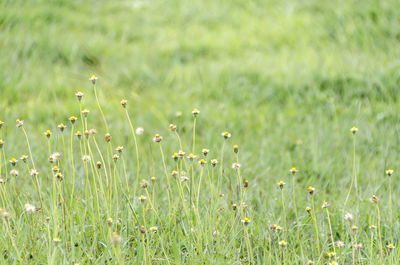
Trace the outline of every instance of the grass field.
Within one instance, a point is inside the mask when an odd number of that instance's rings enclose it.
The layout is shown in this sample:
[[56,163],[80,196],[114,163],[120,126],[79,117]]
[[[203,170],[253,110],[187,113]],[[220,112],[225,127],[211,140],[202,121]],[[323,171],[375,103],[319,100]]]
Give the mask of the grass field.
[[[4,142],[0,150],[0,207],[1,219],[0,264],[365,264],[400,264],[399,204],[400,114],[400,2],[394,0],[380,1],[310,1],[221,1],[87,1],[1,0],[0,5],[0,120],[4,122],[0,129],[0,137]],[[174,161],[172,155],[182,149],[186,154]],[[98,77],[95,87],[89,79],[93,73]],[[152,142],[156,134],[163,136],[160,143]],[[68,120],[73,114],[78,118],[74,125]],[[80,102],[75,95],[79,91],[85,94]],[[221,133],[230,132],[232,137],[225,140]],[[83,135],[92,128],[96,128],[96,134]],[[58,127],[61,122],[67,126],[62,133]],[[135,134],[138,127],[144,128],[144,134]],[[169,124],[177,124],[177,131],[170,130]],[[210,149],[207,157],[202,154],[202,148]],[[109,142],[105,141],[106,132],[113,136]],[[310,186],[316,188],[312,195],[306,190]],[[320,208],[325,200],[331,205],[327,208]],[[378,202],[369,201],[374,194],[379,198]],[[201,112],[196,116],[191,113],[196,107]],[[354,125],[359,129],[354,135],[350,130]],[[240,163],[239,171],[232,168],[234,163]],[[212,158],[219,161],[215,168],[211,163]],[[123,98],[127,100],[126,108],[120,105]],[[85,108],[90,111],[87,117],[81,113]],[[17,128],[16,119],[25,121]],[[233,145],[238,145],[239,153],[234,152]],[[115,149],[119,146],[124,146],[122,153]],[[387,175],[387,169],[393,169],[395,173]],[[29,156],[25,163],[21,155]],[[35,168],[40,174],[30,174]],[[191,161],[190,152],[197,156]],[[13,166],[13,157],[19,161]],[[282,190],[278,184],[285,181]]]

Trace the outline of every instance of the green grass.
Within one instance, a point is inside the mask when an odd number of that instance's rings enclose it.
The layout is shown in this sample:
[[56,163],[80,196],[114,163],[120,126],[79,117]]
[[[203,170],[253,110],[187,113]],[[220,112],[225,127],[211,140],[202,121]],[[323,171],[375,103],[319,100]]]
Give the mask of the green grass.
[[[1,178],[10,178],[1,188],[0,207],[10,212],[12,218],[0,226],[3,236],[0,259],[2,264],[22,263],[17,256],[31,264],[123,264],[149,264],[154,257],[153,264],[170,264],[247,264],[250,244],[253,264],[280,264],[282,254],[275,234],[271,240],[269,226],[274,223],[283,226],[286,215],[289,230],[280,231],[279,238],[289,242],[284,254],[284,264],[301,264],[310,258],[317,264],[328,264],[327,254],[332,249],[326,212],[320,208],[323,200],[328,201],[334,241],[345,240],[345,248],[335,251],[340,264],[352,264],[351,231],[343,217],[347,211],[353,214],[353,223],[358,226],[357,241],[363,243],[360,255],[360,264],[398,264],[400,259],[399,247],[398,179],[400,152],[399,132],[400,38],[400,3],[394,0],[382,1],[208,1],[13,1],[2,0],[0,6],[0,118],[5,122],[0,135],[5,142],[1,158]],[[171,155],[180,149],[176,136],[168,130],[168,124],[176,123],[186,154],[192,151],[193,117],[191,112],[196,106],[200,111],[196,126],[196,156],[203,147],[211,150],[207,160],[220,158],[224,141],[220,133],[226,130],[232,133],[224,148],[224,174],[220,177],[221,163],[215,168],[214,177],[221,178],[221,186],[210,180],[212,166],[208,165],[203,171],[199,203],[188,216],[184,209],[189,189],[180,194],[179,182],[170,176],[172,190],[168,201],[167,181],[159,148],[152,140],[153,135],[160,132],[168,174],[176,167]],[[16,167],[20,174],[15,178],[10,177],[10,158],[28,154],[27,144],[21,129],[14,128],[16,118],[24,120],[39,178],[44,208],[31,216],[23,210],[25,202],[40,206],[38,193],[24,164],[20,160]],[[230,200],[239,205],[240,199],[237,193],[238,178],[231,166],[236,157],[232,150],[234,143],[239,145],[241,180],[250,180],[243,199],[249,206],[246,213],[252,222],[245,228],[241,223],[244,213],[232,212]],[[120,157],[115,167],[105,166],[115,181],[110,187],[119,191],[113,195],[101,195],[99,183],[106,185],[105,173],[92,168],[102,153],[106,162],[117,145],[124,145],[124,166]],[[78,91],[85,93],[81,106],[90,110],[87,128],[97,128],[96,136],[79,142],[74,135],[70,153],[71,114],[79,117],[74,129],[83,131],[78,103],[74,94]],[[376,208],[368,200],[374,193],[380,198],[381,234],[385,254],[376,257],[379,245],[377,232],[371,249],[369,225],[377,223]],[[141,175],[136,174],[136,150],[129,124],[120,103],[121,98],[128,99],[128,110],[135,127],[142,126],[146,131],[138,138]],[[105,127],[88,79],[93,72],[99,76],[97,91],[112,137],[111,146],[104,142]],[[306,189],[310,185],[315,187],[315,220],[319,230],[320,256],[313,242],[316,236],[312,218],[303,210],[312,203]],[[47,156],[57,151],[63,154],[59,164],[65,177],[63,182],[55,182]],[[356,170],[359,197],[356,201],[352,192],[346,210],[344,205],[353,174],[353,165]],[[393,168],[393,224],[390,220],[389,182],[385,174],[386,168]],[[92,160],[86,171],[80,158],[91,147]],[[157,178],[156,184],[149,183],[148,194],[137,184],[143,179],[150,181],[151,175]],[[353,161],[353,138],[349,130],[353,125],[359,128],[356,138],[355,165]],[[201,170],[196,159],[194,164],[195,196]],[[139,228],[159,226],[159,233],[142,235]],[[114,231],[121,232],[122,242],[113,247],[110,240]],[[283,192],[286,214],[282,214],[281,192],[277,184],[281,180],[286,182]],[[65,148],[56,125],[62,122],[68,126],[64,134]],[[293,166],[299,169],[294,187],[288,171]],[[50,151],[43,131],[51,128]],[[62,207],[56,203],[63,188],[65,202]],[[393,241],[397,248],[390,253],[385,245]],[[73,174],[76,178],[73,197],[77,200],[71,204]],[[138,197],[143,194],[152,199],[139,204]],[[293,188],[296,192],[297,223],[294,210]],[[62,242],[56,246],[51,240],[59,236]],[[107,217],[114,220],[113,226],[108,228]],[[145,208],[155,208],[143,216]],[[125,186],[125,167],[129,181]],[[99,151],[91,139],[97,139]],[[51,216],[49,224],[42,219]],[[217,228],[220,234],[212,236]]]

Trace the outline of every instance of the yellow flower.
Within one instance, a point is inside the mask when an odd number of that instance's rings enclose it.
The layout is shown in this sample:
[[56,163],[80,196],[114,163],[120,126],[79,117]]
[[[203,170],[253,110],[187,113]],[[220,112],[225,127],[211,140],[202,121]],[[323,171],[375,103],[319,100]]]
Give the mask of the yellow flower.
[[307,189],[307,191],[310,195],[314,195],[313,194],[315,190],[316,189],[311,186],[310,185]]
[[95,84],[98,78],[98,76],[97,78],[94,74],[88,79],[93,83],[91,84]]
[[387,169],[386,172],[387,176],[393,176],[391,175],[395,172],[391,169]]
[[122,99],[120,103],[122,107],[126,108],[127,104],[127,100],[126,99]]
[[290,170],[290,174],[291,172],[294,176],[296,174],[298,170],[297,171],[296,167],[292,167]]
[[221,135],[225,138],[223,139],[227,139],[231,137],[231,133],[230,133],[227,131],[223,132]]
[[286,183],[285,182],[281,180],[281,181],[278,182],[279,187],[282,189]]
[[238,153],[239,149],[238,145],[234,145],[233,148],[234,153]]
[[80,102],[81,100],[84,95],[82,92],[78,91],[75,95]]
[[350,130],[352,134],[356,134],[358,130],[358,128],[354,126],[350,129]]
[[66,126],[62,123],[58,125],[58,129],[59,128],[61,132],[63,132]]
[[200,112],[197,108],[194,108],[192,112],[193,116],[196,117],[197,117]]
[[77,119],[77,117],[75,116],[71,116],[69,119],[72,124],[74,124]]
[[242,220],[241,220],[243,224],[248,225],[250,223],[250,219],[246,217]]
[[282,239],[279,243],[279,244],[281,247],[285,247],[287,244],[288,243],[283,240]]

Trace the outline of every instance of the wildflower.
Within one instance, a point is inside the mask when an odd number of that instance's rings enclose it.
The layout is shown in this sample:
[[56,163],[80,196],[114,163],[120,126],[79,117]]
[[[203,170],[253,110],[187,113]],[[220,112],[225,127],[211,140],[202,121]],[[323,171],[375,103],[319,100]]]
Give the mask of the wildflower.
[[223,139],[227,139],[231,137],[231,133],[230,133],[227,131],[223,132],[221,135],[225,138]]
[[232,204],[232,209],[235,211],[237,209],[237,205],[236,204]]
[[281,181],[278,182],[279,187],[282,189],[283,189],[283,188],[286,183],[285,182],[281,180]]
[[115,154],[113,155],[113,159],[116,163],[119,158],[119,155],[118,154]]
[[14,177],[18,176],[19,174],[19,173],[16,169],[12,169],[10,172],[10,175]]
[[189,176],[188,178],[184,172],[181,176],[181,182],[185,182],[189,180]]
[[45,219],[46,222],[49,222],[50,221],[50,217],[48,215]]
[[312,260],[308,260],[306,264],[309,265],[313,265],[314,264]]
[[85,129],[84,134],[87,140],[89,137],[90,133],[87,129],[86,131]]
[[104,138],[106,142],[110,142],[112,138],[111,134],[110,133],[106,133],[104,137]]
[[0,120],[0,130],[3,126],[4,124],[4,122]]
[[17,164],[18,160],[16,158],[12,157],[10,161],[9,161],[13,167],[14,166]]
[[90,157],[89,155],[83,155],[82,160],[85,162],[89,162],[91,158]]
[[240,168],[240,164],[236,162],[232,164],[232,167],[234,170],[238,170]]
[[2,178],[0,178],[0,184],[2,184],[6,183],[6,180]]
[[331,252],[328,253],[328,257],[331,258],[335,256],[336,254],[336,253],[331,251]]
[[242,220],[241,220],[243,224],[248,225],[250,223],[250,219],[246,217]]
[[177,176],[178,172],[174,170],[171,172],[171,174],[174,178],[175,177]]
[[279,243],[279,246],[284,247],[286,247],[287,244],[288,243],[283,240],[282,239]]
[[148,183],[144,178],[141,182],[140,186],[143,188],[147,188],[149,184]]
[[310,195],[314,195],[313,194],[315,190],[315,188],[311,186],[310,185],[307,189],[307,191]]
[[246,187],[247,189],[249,182],[248,184],[248,180],[244,180],[244,185],[243,183],[245,189]]
[[36,207],[28,203],[27,202],[24,206],[25,210],[30,213],[36,212],[37,208],[36,210]]
[[327,208],[330,206],[328,202],[324,201],[323,202],[321,208],[324,208],[322,209]]
[[335,261],[333,261],[329,264],[332,265],[336,265],[339,264]]
[[357,133],[358,129],[357,127],[353,126],[350,130],[353,135]]
[[17,119],[16,122],[16,127],[19,128],[23,126],[24,125],[24,121],[22,120]]
[[88,109],[84,109],[83,111],[82,109],[82,115],[83,113],[84,117],[87,117],[90,111]]
[[156,181],[156,177],[152,176],[151,179],[152,182],[154,183]]
[[275,227],[275,231],[278,232],[282,231],[282,227],[278,225]]
[[112,226],[113,222],[113,219],[112,218],[108,218],[107,220],[107,224],[109,227]]
[[394,244],[390,243],[386,246],[390,249],[388,250],[393,250],[395,248]]
[[371,230],[375,230],[376,228],[377,227],[373,224],[369,226],[370,231]]
[[299,171],[294,167],[292,167],[289,171],[289,172],[294,175]]
[[61,239],[57,237],[55,237],[54,239],[53,237],[53,241],[56,245],[57,244],[61,242]]
[[68,120],[72,123],[70,124],[74,124],[76,122],[77,118],[76,116],[72,116],[68,118],[70,119]]
[[216,159],[212,159],[211,162],[212,166],[215,167],[217,165],[218,161]]
[[217,229],[213,231],[213,236],[215,237],[219,235],[219,231]]
[[61,155],[59,152],[54,152],[56,153],[51,154],[51,158],[52,156],[53,161],[56,161],[60,159]]
[[391,175],[395,172],[391,169],[389,169],[385,171],[387,176],[390,176],[388,177],[393,176]]
[[82,92],[78,91],[79,92],[75,93],[75,95],[80,102],[83,97],[84,95]]
[[2,148],[4,144],[4,142],[1,138],[0,140],[0,148]]
[[123,146],[118,146],[115,150],[120,153],[122,153],[124,148]]
[[64,177],[59,171],[56,175],[57,179],[61,181],[62,181]]
[[58,125],[58,129],[59,128],[62,133],[66,127],[63,123],[61,123]]
[[27,161],[28,157],[27,155],[22,155],[20,159],[25,163]]
[[116,245],[117,244],[121,243],[121,239],[122,240],[120,235],[119,232],[113,232],[111,242],[112,240],[112,243]]
[[357,232],[358,228],[357,226],[353,225],[351,228],[353,232]]
[[120,102],[121,106],[124,108],[126,108],[127,104],[127,100],[126,99],[122,99]]
[[336,247],[341,248],[345,246],[344,242],[342,241],[336,241],[335,243]]
[[139,198],[140,202],[144,203],[147,199],[145,196],[141,195]]
[[150,227],[150,231],[153,233],[157,233],[158,229],[157,227]]
[[376,195],[372,195],[372,197],[370,199],[371,202],[375,204],[377,204],[379,200],[379,199]]
[[39,174],[37,170],[35,169],[31,169],[30,173],[32,177],[33,176],[37,176]]
[[49,162],[52,163],[54,162],[54,160],[52,156],[50,154],[49,158]]
[[153,138],[153,142],[154,142],[158,143],[162,141],[162,136],[161,136],[158,134],[156,134]]
[[205,148],[203,150],[202,148],[202,152],[204,156],[208,156],[207,155],[209,152],[209,150]]
[[180,158],[183,158],[185,154],[186,153],[182,150],[179,150],[178,155]]
[[361,249],[362,247],[362,243],[357,243],[353,246],[357,249]]
[[56,164],[55,166],[53,166],[52,170],[54,171],[52,172],[56,172],[55,173],[59,171],[59,168]]
[[310,214],[312,209],[310,207],[306,207],[305,210],[306,212]]
[[146,230],[144,226],[141,226],[140,228],[140,232],[143,234],[147,233],[146,232]]
[[179,157],[178,153],[174,153],[172,156],[172,157],[176,162],[179,158]]
[[202,159],[200,159],[199,162],[200,165],[204,166],[206,164],[206,160]]
[[93,86],[96,82],[98,78],[98,76],[97,78],[94,74],[88,79],[92,82]]
[[234,145],[233,148],[234,153],[238,153],[239,149],[238,145]]
[[102,164],[99,160],[96,164],[96,165],[99,170],[102,166]]
[[136,134],[138,135],[142,135],[144,133],[144,129],[142,127],[138,127],[136,130]]
[[196,117],[197,117],[200,112],[197,108],[194,108],[192,112],[193,116]]
[[79,139],[83,138],[82,137],[82,135],[81,131],[78,130],[75,134],[78,138]]
[[10,213],[0,208],[0,216],[7,220],[8,219],[11,217]]
[[347,213],[344,215],[344,219],[349,222],[351,222],[353,219],[353,217],[351,213]]
[[197,156],[191,153],[186,157],[191,161],[193,161]]
[[169,124],[169,127],[170,131],[174,132],[175,130],[176,132],[177,126],[174,124]]

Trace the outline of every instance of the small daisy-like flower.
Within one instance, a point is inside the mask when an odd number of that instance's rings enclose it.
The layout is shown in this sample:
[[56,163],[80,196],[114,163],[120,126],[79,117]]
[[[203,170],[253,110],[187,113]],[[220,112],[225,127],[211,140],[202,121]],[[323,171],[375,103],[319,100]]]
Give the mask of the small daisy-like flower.
[[157,233],[158,232],[158,228],[156,227],[150,227],[150,231],[153,233]]
[[395,248],[394,244],[391,243],[386,246],[391,250],[393,250]]
[[85,162],[89,162],[91,158],[90,157],[89,155],[83,155],[82,160]]
[[115,150],[120,153],[122,153],[124,148],[123,146],[118,146]]
[[331,251],[331,252],[328,253],[328,257],[331,258],[335,256],[336,254],[336,253]]
[[53,241],[56,245],[57,244],[61,242],[61,239],[57,237],[55,237],[54,239],[53,237]]
[[180,182],[185,182],[189,180],[189,177],[186,176],[186,174],[182,174],[180,180],[182,181]]
[[310,214],[312,209],[310,207],[306,207],[305,210],[306,212]]
[[146,230],[144,226],[141,226],[140,228],[140,232],[143,234],[147,233],[146,232]]
[[315,188],[311,186],[310,185],[307,189],[307,191],[310,195],[314,195],[313,194],[315,190]]
[[178,161],[179,157],[178,153],[174,153],[172,156],[172,158],[176,161]]
[[343,248],[345,245],[343,241],[336,241],[335,243],[336,247],[341,248]]
[[244,188],[247,188],[249,183],[248,180],[244,180],[244,185],[243,183]]
[[197,108],[194,108],[192,112],[193,116],[196,117],[197,117],[200,112]]
[[113,156],[113,160],[116,162],[119,158],[119,155],[118,154],[114,154]]
[[62,181],[64,177],[59,171],[56,175],[56,178],[61,181]]
[[283,188],[286,183],[285,182],[281,180],[281,181],[278,182],[279,187],[282,189],[283,189]]
[[92,128],[89,130],[89,134],[91,135],[95,135],[96,133],[96,129]]
[[373,224],[372,223],[369,227],[370,230],[375,230],[376,228],[377,227]]
[[242,222],[242,223],[246,225],[248,225],[250,223],[250,219],[246,217],[240,221]]
[[59,128],[62,133],[66,127],[63,123],[61,123],[58,125],[58,129]]
[[112,138],[111,134],[110,133],[106,133],[104,137],[104,138],[106,142],[110,142]]
[[37,176],[39,174],[37,170],[35,169],[31,169],[30,174],[32,176]]
[[174,132],[175,130],[176,132],[177,126],[174,124],[169,124],[169,127],[170,131]]
[[218,163],[219,162],[215,159],[213,159],[210,161],[213,167],[215,167]]
[[227,131],[226,131],[221,134],[224,138],[225,139],[229,139],[231,137],[231,133],[230,133]]
[[282,227],[278,225],[277,225],[275,229],[276,232],[281,232],[282,231]]
[[76,93],[75,94],[75,95],[79,101],[81,101],[84,95],[85,94],[79,91]]
[[202,149],[202,153],[204,156],[208,156],[207,155],[209,152],[209,150],[205,148]]
[[299,171],[295,168],[297,167],[293,167],[288,171],[292,174],[294,175]]
[[71,116],[70,115],[69,120],[71,123],[72,124],[74,124],[76,122],[77,118],[76,116]]
[[153,142],[154,142],[158,143],[162,141],[163,137],[158,134],[156,134],[153,138]]
[[86,139],[88,139],[90,135],[90,134],[89,130],[85,130],[84,133]]
[[37,208],[36,210],[36,207],[28,203],[27,202],[24,206],[25,210],[30,213],[32,213],[36,212]]
[[287,244],[288,243],[283,240],[282,240],[280,241],[279,242],[279,246],[284,247],[286,247]]
[[353,219],[353,215],[350,213],[346,213],[344,216],[344,218],[346,221],[351,222]]
[[178,175],[178,172],[174,170],[171,172],[171,174],[174,178],[175,177]]
[[140,202],[144,203],[147,199],[145,196],[141,195],[139,198]]
[[357,232],[358,228],[357,226],[353,225],[351,228],[353,232]]
[[197,156],[191,153],[186,157],[191,161],[193,161],[196,157]]
[[394,172],[392,169],[388,169],[384,172],[386,172],[386,175],[390,177],[390,175],[391,177]]
[[111,242],[115,245],[119,244],[119,242],[120,244],[122,240],[120,235],[119,232],[113,232]]
[[330,206],[328,202],[324,201],[323,202],[321,208],[324,208],[322,209],[327,208]]
[[14,177],[18,176],[19,174],[19,172],[17,170],[13,169],[10,171],[10,175]]
[[19,128],[23,126],[24,125],[24,121],[23,120],[17,119],[16,122],[16,127]]
[[233,148],[234,153],[238,153],[239,149],[238,145],[234,145]]
[[238,170],[239,169],[241,165],[238,163],[236,162],[232,164],[232,168],[235,170]]
[[102,166],[102,164],[99,160],[96,164],[96,165],[99,170]]
[[80,139],[82,138],[82,134],[81,131],[78,130],[75,134],[79,140]]
[[28,156],[26,155],[22,155],[20,159],[24,162],[26,162],[28,158]]
[[83,111],[82,109],[82,115],[83,113],[84,117],[87,117],[90,111],[88,109],[84,109]]
[[232,206],[232,210],[234,210],[234,212],[237,208],[237,204],[232,204],[231,208]]
[[140,184],[141,187],[143,188],[147,188],[149,184],[147,180],[143,179]]
[[142,127],[138,127],[136,130],[136,134],[138,135],[142,135],[144,133],[144,129]]
[[199,164],[203,166],[207,163],[205,159],[201,159],[197,162],[199,162]]
[[126,99],[122,99],[120,102],[121,106],[124,108],[126,108],[127,104],[127,100]]
[[358,128],[354,126],[350,129],[350,130],[352,134],[356,134],[358,130]]
[[98,78],[98,76],[97,78],[94,74],[88,79],[93,83],[91,84],[95,84]]
[[183,158],[185,154],[186,153],[182,150],[179,150],[178,155],[180,158]]
[[10,161],[9,161],[13,167],[14,166],[17,164],[18,160],[16,158],[12,157]]
[[2,148],[4,144],[4,142],[1,138],[0,140],[0,148]]
[[371,202],[375,204],[377,204],[379,200],[379,199],[376,195],[372,195],[370,199]]
[[53,166],[52,170],[55,174],[56,173],[59,171],[59,168],[56,164],[55,166]]

